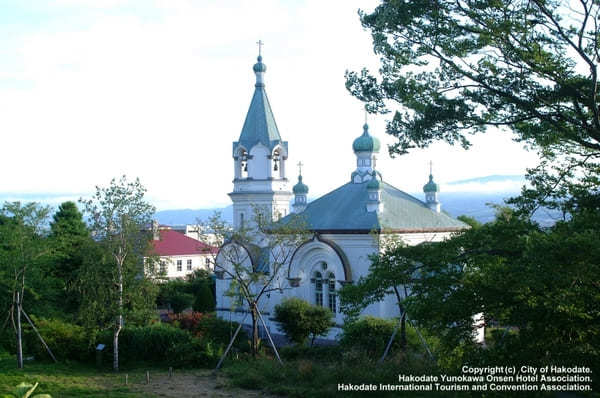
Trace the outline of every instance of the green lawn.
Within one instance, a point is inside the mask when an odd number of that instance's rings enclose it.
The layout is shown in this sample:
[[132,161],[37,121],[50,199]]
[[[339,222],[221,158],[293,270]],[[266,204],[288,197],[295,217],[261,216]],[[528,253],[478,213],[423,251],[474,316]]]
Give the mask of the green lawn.
[[[99,371],[93,366],[76,363],[68,364],[38,363],[30,361],[25,362],[25,369],[17,370],[14,357],[2,356],[0,360],[0,395],[11,392],[15,386],[24,381],[32,383],[39,382],[36,393],[50,393],[54,398],[63,397],[79,397],[128,398],[153,397],[147,393],[134,392],[124,385],[124,372],[117,374],[104,370]],[[144,379],[144,374],[142,370],[129,372],[129,383],[142,383]]]

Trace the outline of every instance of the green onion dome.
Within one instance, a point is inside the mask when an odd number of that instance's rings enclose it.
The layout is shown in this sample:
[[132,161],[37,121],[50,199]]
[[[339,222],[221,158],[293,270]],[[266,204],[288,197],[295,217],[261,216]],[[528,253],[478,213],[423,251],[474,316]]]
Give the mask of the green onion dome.
[[428,183],[424,185],[423,190],[425,192],[439,192],[439,186],[433,181],[433,177],[430,173],[429,177],[429,181]]
[[378,139],[370,135],[368,131],[368,125],[365,123],[363,127],[363,133],[361,136],[354,140],[353,144],[353,148],[354,152],[379,152],[380,147],[380,143]]
[[262,72],[266,72],[266,66],[263,62],[262,64],[262,56],[259,55],[257,58],[257,62],[258,61],[253,67],[253,71],[256,73]]
[[293,193],[297,195],[300,194],[307,194],[309,190],[308,186],[303,183],[302,182],[302,177],[300,174],[298,177],[298,182],[293,188]]
[[372,176],[374,177],[368,182],[367,186],[367,190],[380,190],[382,186],[382,184],[381,182],[377,177],[375,172],[373,172]]

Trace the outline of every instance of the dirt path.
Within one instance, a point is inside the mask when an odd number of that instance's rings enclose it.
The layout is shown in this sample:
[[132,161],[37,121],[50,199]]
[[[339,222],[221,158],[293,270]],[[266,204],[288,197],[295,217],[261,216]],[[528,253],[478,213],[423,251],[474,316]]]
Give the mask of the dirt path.
[[149,384],[136,384],[131,388],[139,391],[151,393],[161,397],[185,398],[200,397],[215,397],[222,398],[229,397],[233,398],[268,397],[275,397],[259,391],[244,390],[235,388],[229,388],[226,382],[226,378],[222,376],[214,376],[211,370],[202,370],[180,371],[174,371],[173,377],[169,378],[167,374],[153,374]]

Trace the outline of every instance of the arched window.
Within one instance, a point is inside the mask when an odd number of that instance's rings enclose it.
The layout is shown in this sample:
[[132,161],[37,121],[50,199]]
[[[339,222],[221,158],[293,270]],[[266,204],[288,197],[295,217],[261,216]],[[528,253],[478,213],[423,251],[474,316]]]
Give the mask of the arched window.
[[247,178],[248,176],[248,154],[246,150],[242,149],[240,149],[238,153],[239,168],[240,168],[238,173],[240,178]]
[[327,281],[328,291],[328,305],[330,310],[335,314],[337,311],[337,296],[335,288],[335,276],[333,273],[329,273]]
[[244,213],[240,213],[240,228],[244,229],[244,221],[245,223],[244,217]]
[[315,285],[315,304],[318,306],[323,306],[323,283],[322,274],[319,272],[315,272],[315,279],[314,277]]
[[279,150],[275,150],[273,153],[272,157],[273,165],[273,171],[279,171],[279,163],[281,159],[280,153]]

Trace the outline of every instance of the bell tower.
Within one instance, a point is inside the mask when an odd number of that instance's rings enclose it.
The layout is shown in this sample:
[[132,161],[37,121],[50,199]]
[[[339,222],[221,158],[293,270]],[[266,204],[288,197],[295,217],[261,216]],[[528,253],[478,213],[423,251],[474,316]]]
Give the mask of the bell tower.
[[239,139],[233,143],[234,177],[234,189],[229,195],[233,202],[233,224],[236,229],[251,227],[255,216],[255,208],[259,209],[261,213],[275,219],[286,216],[289,212],[289,203],[292,196],[286,174],[286,164],[288,156],[288,141],[282,141],[265,90],[264,76],[267,70],[266,65],[262,62],[261,47],[263,42],[259,40],[259,54],[253,68],[256,77],[255,90]]
[[433,179],[432,168],[432,162],[430,162],[430,168],[429,181],[424,185],[423,190],[425,194],[426,203],[429,208],[434,211],[438,213],[441,211],[441,205],[438,199],[439,188],[438,184],[435,183]]

